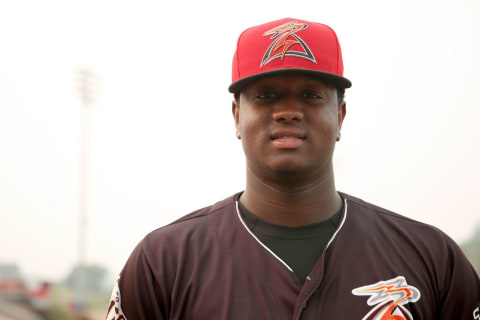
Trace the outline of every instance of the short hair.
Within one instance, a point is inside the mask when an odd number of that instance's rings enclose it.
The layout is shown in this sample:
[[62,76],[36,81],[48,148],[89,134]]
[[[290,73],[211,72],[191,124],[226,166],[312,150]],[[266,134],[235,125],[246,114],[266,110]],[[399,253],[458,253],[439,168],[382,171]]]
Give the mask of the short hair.
[[345,95],[345,88],[339,87],[335,88],[337,89],[337,99],[338,103],[339,103],[343,102]]

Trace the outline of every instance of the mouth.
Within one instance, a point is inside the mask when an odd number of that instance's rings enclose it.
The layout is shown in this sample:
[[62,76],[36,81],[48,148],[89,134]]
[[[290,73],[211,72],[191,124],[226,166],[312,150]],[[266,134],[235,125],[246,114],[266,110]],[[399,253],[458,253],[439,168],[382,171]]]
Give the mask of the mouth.
[[303,143],[303,141],[307,138],[303,132],[294,130],[287,130],[283,129],[281,130],[277,130],[273,132],[270,138],[274,146],[284,149],[292,149],[300,147]]
[[304,133],[300,131],[294,130],[290,130],[280,129],[282,130],[277,130],[273,131],[270,138],[271,140],[286,139],[292,139],[305,140],[306,137]]

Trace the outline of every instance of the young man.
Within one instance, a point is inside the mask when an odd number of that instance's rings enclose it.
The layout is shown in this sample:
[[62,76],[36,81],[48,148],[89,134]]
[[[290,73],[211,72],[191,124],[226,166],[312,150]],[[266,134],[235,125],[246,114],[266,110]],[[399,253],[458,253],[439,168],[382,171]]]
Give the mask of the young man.
[[475,272],[455,243],[438,229],[390,212],[336,190],[332,161],[335,144],[339,139],[346,108],[342,93],[352,84],[343,75],[343,62],[338,40],[333,30],[322,24],[295,19],[283,19],[247,29],[240,37],[233,63],[233,80],[229,89],[235,96],[232,108],[238,138],[242,141],[247,163],[247,184],[244,191],[206,208],[201,209],[149,234],[135,249],[121,273],[113,293],[107,319],[145,320],[150,319],[314,319],[477,319],[480,300],[480,282]]

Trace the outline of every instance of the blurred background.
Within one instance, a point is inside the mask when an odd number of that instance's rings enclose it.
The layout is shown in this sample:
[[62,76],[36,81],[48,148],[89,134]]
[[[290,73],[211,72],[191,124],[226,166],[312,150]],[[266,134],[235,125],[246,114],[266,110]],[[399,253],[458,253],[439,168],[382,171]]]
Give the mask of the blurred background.
[[479,148],[480,28],[480,2],[476,0],[328,1],[189,1],[173,2],[151,1],[52,1],[0,1],[0,319],[104,319],[113,282],[135,245],[149,232],[199,208],[211,204],[243,189],[245,183],[243,151],[235,133],[231,110],[232,96],[227,92],[237,37],[246,27],[285,17],[325,22],[336,30],[344,52],[345,76],[354,82],[346,94],[347,115],[335,156],[337,189],[442,229],[461,245],[474,266],[480,271],[480,152]]

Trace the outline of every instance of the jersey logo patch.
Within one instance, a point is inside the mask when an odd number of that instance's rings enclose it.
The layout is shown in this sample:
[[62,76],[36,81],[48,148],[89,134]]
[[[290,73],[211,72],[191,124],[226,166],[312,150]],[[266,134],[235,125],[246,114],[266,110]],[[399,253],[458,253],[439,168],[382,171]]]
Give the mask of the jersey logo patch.
[[127,320],[127,319],[123,313],[121,307],[121,298],[120,291],[118,285],[118,281],[117,281],[113,289],[110,301],[109,306],[106,317],[106,320]]
[[352,294],[359,296],[370,296],[366,303],[370,306],[376,306],[369,313],[362,318],[362,320],[413,320],[411,313],[404,306],[405,304],[417,302],[421,297],[421,293],[416,287],[408,285],[404,277],[403,276],[399,276],[393,279],[378,282],[374,284],[363,286],[352,290]]
[[[307,45],[296,33],[308,27],[308,25],[303,23],[298,23],[294,21],[289,22],[274,28],[264,33],[263,36],[271,35],[270,39],[274,39],[277,38],[268,48],[264,55],[260,65],[262,67],[267,64],[276,59],[280,59],[283,60],[285,56],[292,56],[305,59],[317,63],[311,51]],[[290,48],[296,44],[300,45],[304,51],[297,51]]]

